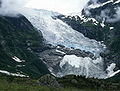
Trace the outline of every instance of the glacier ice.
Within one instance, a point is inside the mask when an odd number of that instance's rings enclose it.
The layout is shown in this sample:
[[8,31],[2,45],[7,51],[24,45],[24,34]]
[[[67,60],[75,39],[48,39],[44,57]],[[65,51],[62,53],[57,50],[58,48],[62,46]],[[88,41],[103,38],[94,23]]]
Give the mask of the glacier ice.
[[95,54],[99,54],[103,49],[103,47],[104,45],[94,40],[92,40],[86,37],[82,34],[74,30],[69,26],[65,23],[58,19],[52,18],[57,15],[57,13],[53,13],[46,11],[41,10],[37,11],[38,10],[32,10],[32,13],[24,13],[24,14],[33,25],[36,28],[41,31],[43,35],[47,42],[48,43],[54,45],[59,45],[57,44],[63,45],[70,48],[71,47],[78,49],[79,49],[91,52]]
[[92,53],[97,57],[99,57],[95,60],[90,59],[92,58],[86,57],[85,58],[74,56],[76,55],[68,55],[64,56],[63,60],[60,63],[60,65],[61,71],[59,71],[56,73],[53,72],[54,68],[49,68],[51,72],[57,76],[64,76],[69,74],[82,75],[87,76],[85,77],[90,77],[105,78],[106,74],[104,70],[103,69],[103,59],[99,56],[99,52],[100,53],[106,48],[105,45],[104,45],[99,42],[98,42],[95,40],[90,39],[86,37],[82,34],[73,29],[68,25],[62,21],[54,17],[60,14],[56,13],[50,12],[49,11],[39,10],[32,10],[28,13],[29,12],[24,12],[23,15],[31,22],[34,27],[38,29],[38,31],[41,31],[43,35],[43,36],[48,44],[51,44],[56,46],[59,45],[64,45],[64,46],[69,48],[74,47],[72,48],[83,50],[87,52],[88,51]]
[[[100,57],[94,60],[90,59],[92,58],[87,57],[83,58],[84,57],[78,57],[75,55],[65,55],[63,59],[60,63],[60,67],[65,70],[62,70],[64,71],[58,73],[58,75],[63,76],[69,74],[67,73],[71,74],[82,75],[88,77],[104,78],[106,77],[106,73],[104,71],[103,66],[104,62],[103,64],[103,59]],[[67,65],[65,64],[70,65],[65,67],[63,66],[65,65]]]

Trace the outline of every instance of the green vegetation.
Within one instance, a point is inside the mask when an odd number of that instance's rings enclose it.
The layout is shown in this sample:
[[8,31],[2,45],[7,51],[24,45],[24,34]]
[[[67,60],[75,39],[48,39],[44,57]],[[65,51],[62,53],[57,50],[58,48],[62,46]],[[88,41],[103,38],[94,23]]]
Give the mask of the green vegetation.
[[28,78],[24,78],[12,77],[4,75],[0,75],[0,91],[95,91],[97,90],[85,89],[80,89],[71,87],[65,88],[60,87],[60,88],[49,87],[45,86],[40,86],[38,82],[37,84],[37,80],[35,80]]
[[80,76],[70,75],[60,78],[58,78],[58,82],[62,84],[64,87],[69,87],[67,88],[72,87],[82,89],[95,89],[97,91],[117,91],[118,90],[119,91],[120,89],[120,80],[118,79],[119,77],[119,75],[116,77],[108,79],[102,79],[88,78]]
[[[72,75],[66,76],[62,78],[56,78],[60,85],[60,87],[50,86],[44,85],[40,85],[40,83],[38,79],[24,78],[9,76],[1,74],[0,75],[0,91],[120,91],[120,81],[112,79],[111,77],[111,79],[103,80],[91,78],[87,78],[79,76],[74,76]],[[43,77],[45,76],[41,77],[44,79]]]
[[[14,17],[0,16],[0,70],[5,70],[14,73],[18,72],[27,75],[31,77],[39,77],[48,73],[50,73],[49,72],[46,66],[43,62],[43,61],[39,59],[38,55],[36,53],[40,52],[40,51],[44,50],[45,46],[43,37],[40,31],[39,33],[32,25],[24,16],[20,15],[20,17]],[[25,62],[19,63],[11,58],[15,56],[22,60],[25,60]],[[21,66],[18,66],[19,65]],[[26,66],[23,66],[24,65]]]
[[107,34],[108,36],[109,31],[109,27],[107,27],[107,26],[103,28],[103,26],[102,28],[99,22],[96,26],[95,23],[96,22],[94,22],[91,20],[90,20],[86,22],[85,22],[82,20],[81,19],[79,16],[74,17],[76,16],[71,17],[67,16],[69,17],[61,18],[65,16],[58,16],[58,18],[62,20],[64,22],[65,22],[72,27],[72,28],[81,33],[85,36],[91,39],[94,39],[98,41],[104,41],[106,36]]

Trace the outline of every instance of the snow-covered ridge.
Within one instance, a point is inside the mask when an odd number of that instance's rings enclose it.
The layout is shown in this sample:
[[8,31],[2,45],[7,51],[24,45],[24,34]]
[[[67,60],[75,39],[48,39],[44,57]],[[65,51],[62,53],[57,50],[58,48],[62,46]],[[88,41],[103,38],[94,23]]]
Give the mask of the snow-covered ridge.
[[113,2],[113,0],[109,0],[109,1],[102,3],[91,4],[91,5],[87,7],[93,9],[96,8],[103,7],[103,6],[112,2]]
[[[77,21],[77,17],[79,16],[79,17],[83,22],[80,23],[91,21],[94,23],[98,24],[99,22],[94,18],[87,18],[83,15],[80,14],[82,13],[72,13],[74,14],[66,15],[65,18],[69,16],[69,18],[70,16],[72,20],[72,17],[75,17]],[[64,17],[63,16],[63,18],[64,18]]]
[[120,0],[116,0],[118,1],[114,2],[114,4],[120,3]]
[[33,25],[36,28],[42,32],[44,38],[46,39],[47,43],[54,45],[59,45],[57,44],[63,45],[70,48],[71,47],[78,49],[79,49],[91,52],[95,54],[99,54],[104,48],[102,44],[94,40],[92,40],[86,37],[82,34],[73,29],[65,23],[58,19],[52,17],[56,16],[53,13],[52,15],[48,13],[46,15],[46,12],[39,10],[41,11],[32,10],[31,13],[24,13],[24,14]]
[[88,8],[92,9],[102,7],[106,5],[106,4],[113,3],[113,5],[116,4],[120,3],[120,0],[118,0],[114,2],[114,0],[109,0],[106,2],[102,3],[98,3],[92,4],[87,7]]
[[103,29],[106,25],[104,24],[105,20],[102,21],[102,23],[98,22],[95,18],[87,18],[83,15],[79,14],[75,13],[77,14],[72,14],[69,16],[61,17],[63,18],[67,18],[68,17],[72,19],[72,17],[75,17],[76,21],[78,20],[78,15],[79,17],[82,21],[81,24],[84,23],[91,21],[93,22],[91,23],[97,26],[99,23]]

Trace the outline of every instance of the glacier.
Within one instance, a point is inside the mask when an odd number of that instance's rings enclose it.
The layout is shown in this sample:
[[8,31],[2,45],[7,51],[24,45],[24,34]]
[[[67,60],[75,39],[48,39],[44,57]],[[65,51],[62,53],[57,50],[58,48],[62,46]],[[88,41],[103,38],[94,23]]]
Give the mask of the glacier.
[[86,37],[82,34],[73,29],[68,25],[62,21],[58,19],[54,18],[56,16],[60,14],[56,13],[55,13],[42,10],[31,10],[32,13],[24,13],[24,14],[27,18],[33,25],[36,28],[40,31],[41,31],[48,44],[51,44],[56,46],[57,45],[64,45],[66,47],[70,48],[72,47],[78,49],[83,50],[87,52],[88,51],[97,55],[102,52],[105,47],[105,45],[104,45],[99,42],[98,42],[95,40],[90,39]]
[[86,37],[82,34],[73,29],[68,25],[62,21],[56,18],[55,16],[59,15],[59,13],[55,13],[50,11],[42,10],[37,10],[31,9],[30,12],[24,12],[23,14],[31,23],[38,31],[42,32],[43,36],[46,41],[46,43],[51,44],[54,46],[61,45],[63,45],[68,48],[72,48],[70,47],[77,49],[84,50],[84,51],[93,53],[96,58],[94,61],[92,58],[87,57],[83,58],[84,57],[78,57],[75,55],[65,55],[61,61],[59,66],[61,69],[61,71],[55,72],[54,73],[54,68],[47,68],[51,70],[49,71],[56,76],[60,77],[71,74],[78,75],[82,75],[87,77],[104,78],[107,76],[107,75],[103,68],[104,68],[103,66],[104,62],[102,58],[101,58],[99,54],[106,49],[106,46],[100,42],[95,41],[97,40],[90,39]]

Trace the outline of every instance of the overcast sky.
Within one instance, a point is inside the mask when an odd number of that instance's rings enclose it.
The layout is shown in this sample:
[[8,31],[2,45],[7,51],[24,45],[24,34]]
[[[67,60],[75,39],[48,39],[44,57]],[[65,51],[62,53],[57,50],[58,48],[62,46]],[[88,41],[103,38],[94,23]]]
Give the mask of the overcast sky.
[[63,14],[76,13],[81,12],[81,11],[88,1],[89,0],[31,0],[27,5],[27,7],[37,8],[40,9],[44,9],[49,10],[56,11]]

